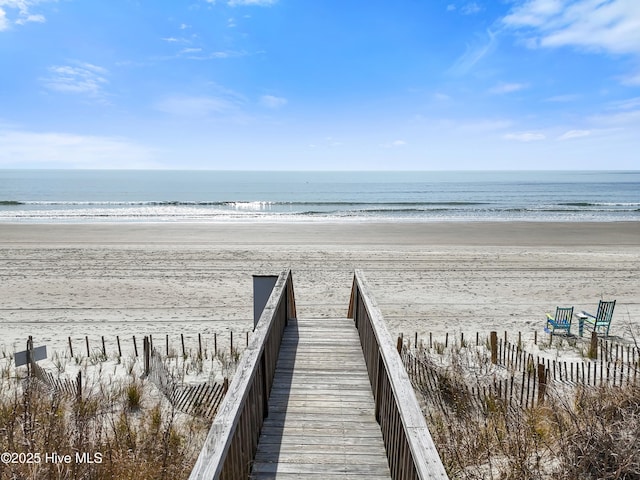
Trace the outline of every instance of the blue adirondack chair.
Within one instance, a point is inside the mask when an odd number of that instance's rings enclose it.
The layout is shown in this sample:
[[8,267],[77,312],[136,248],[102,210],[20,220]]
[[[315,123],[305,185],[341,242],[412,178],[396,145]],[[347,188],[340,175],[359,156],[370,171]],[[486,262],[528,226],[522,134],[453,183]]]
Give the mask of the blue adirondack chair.
[[570,333],[571,323],[572,320],[574,307],[556,307],[555,317],[548,313],[546,314],[547,322],[544,330],[548,333],[555,333],[555,330],[565,330],[567,335],[571,334]]
[[603,332],[605,336],[609,336],[609,330],[616,301],[617,300],[607,301],[600,300],[598,307],[597,314],[593,315],[587,312],[583,311],[580,317],[580,335],[582,336],[584,328],[597,332]]

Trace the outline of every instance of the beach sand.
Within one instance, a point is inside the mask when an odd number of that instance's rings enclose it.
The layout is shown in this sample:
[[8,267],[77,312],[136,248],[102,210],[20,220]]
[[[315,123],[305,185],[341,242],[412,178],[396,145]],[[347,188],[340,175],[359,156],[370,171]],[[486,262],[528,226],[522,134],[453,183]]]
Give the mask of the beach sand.
[[176,346],[182,333],[192,347],[200,332],[211,349],[211,335],[233,331],[236,336],[253,329],[252,274],[277,274],[286,268],[292,269],[299,318],[346,317],[354,269],[362,269],[372,286],[392,336],[434,335],[485,334],[492,330],[542,335],[546,312],[554,311],[557,305],[595,312],[599,299],[617,299],[611,334],[626,339],[640,336],[640,222],[592,223],[472,222],[446,223],[242,224],[2,224],[0,228],[0,352],[23,350],[28,336],[33,335],[35,345],[46,344],[49,351],[66,349],[69,335],[78,343],[87,335],[96,345],[102,335],[113,349],[116,334],[124,339],[152,334],[156,339],[169,335]]

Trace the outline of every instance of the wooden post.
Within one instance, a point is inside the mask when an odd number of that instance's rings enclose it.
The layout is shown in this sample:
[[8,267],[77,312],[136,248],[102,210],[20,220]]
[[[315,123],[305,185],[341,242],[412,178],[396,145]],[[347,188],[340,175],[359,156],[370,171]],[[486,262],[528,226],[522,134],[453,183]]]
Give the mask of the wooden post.
[[76,380],[76,398],[78,402],[82,401],[82,376],[81,371],[79,371]]
[[547,372],[543,363],[537,365],[538,381],[538,401],[537,399],[538,405],[543,405],[546,392],[547,380]]
[[[202,359],[202,344],[201,335],[202,334],[198,333],[198,337],[199,351],[198,358],[201,359]],[[248,334],[247,332],[247,336],[248,338]]]
[[214,333],[214,356],[217,356],[217,333]]
[[402,336],[398,336],[397,343],[397,350],[400,355],[402,352],[402,348],[403,340]]
[[445,348],[449,347],[448,346],[448,338],[449,336],[448,331],[445,336]]
[[32,374],[31,363],[32,363],[33,359],[33,341],[32,336],[29,336],[27,342],[26,354],[27,356],[27,371],[29,378]]
[[537,331],[538,330],[534,331],[534,345],[537,345]]
[[116,339],[117,339],[118,355],[120,358],[122,355],[121,350],[121,346],[119,338],[119,336],[117,336]]
[[87,357],[90,357],[90,350],[88,336],[85,336],[86,349],[87,353]]
[[414,349],[416,349],[417,351],[418,341],[418,334],[416,330],[415,334],[414,345]]
[[146,335],[143,340],[144,365],[144,372],[145,376],[148,376],[150,372],[150,358],[151,350],[150,341],[149,339]]
[[479,332],[476,332],[476,346],[479,346]]
[[230,355],[233,355],[233,331],[230,331]]
[[185,345],[184,340],[184,336],[181,332],[181,336],[182,354],[183,358],[186,358]]
[[107,356],[106,352],[106,348],[104,336],[101,337],[102,343],[102,348],[103,356],[105,357]]
[[138,352],[136,338],[134,334],[133,336],[133,344],[134,348],[135,356],[138,357]]
[[490,333],[490,338],[491,356],[491,360],[492,364],[497,364],[497,352],[498,354],[497,347],[497,332],[493,331],[491,332]]
[[69,347],[70,353],[70,357],[72,358],[74,357],[72,343],[71,337],[69,335],[68,340]]
[[247,331],[246,334],[246,347],[250,346],[249,345],[249,331]]
[[598,356],[598,342],[597,333],[594,331],[592,331],[591,339],[590,344],[588,355],[589,358],[592,359],[596,360]]

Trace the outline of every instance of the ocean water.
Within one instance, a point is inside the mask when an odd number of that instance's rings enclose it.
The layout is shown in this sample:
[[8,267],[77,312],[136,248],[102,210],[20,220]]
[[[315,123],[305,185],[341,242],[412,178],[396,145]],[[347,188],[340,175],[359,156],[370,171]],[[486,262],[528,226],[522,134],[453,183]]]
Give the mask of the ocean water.
[[24,223],[55,222],[281,222],[420,221],[640,221],[640,171],[418,172],[304,172],[120,170],[0,170],[0,222]]

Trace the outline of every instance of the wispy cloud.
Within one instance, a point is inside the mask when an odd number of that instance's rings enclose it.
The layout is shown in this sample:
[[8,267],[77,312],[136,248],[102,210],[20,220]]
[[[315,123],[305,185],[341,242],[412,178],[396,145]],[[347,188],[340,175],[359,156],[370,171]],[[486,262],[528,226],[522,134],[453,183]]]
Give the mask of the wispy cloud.
[[640,108],[640,97],[635,97],[627,99],[613,102],[609,104],[610,109],[621,110],[631,110]]
[[[0,0],[0,31],[8,30],[12,24],[21,25],[32,22],[42,23],[46,22],[45,16],[39,13],[32,13],[31,9],[34,5],[48,1],[55,1],[53,0]],[[12,15],[8,15],[7,11],[12,13]]]
[[637,71],[621,77],[620,80],[623,85],[634,86],[640,86],[640,71]]
[[110,73],[105,68],[88,63],[81,63],[80,62],[70,65],[58,65],[49,67],[49,76],[42,79],[44,86],[50,90],[64,93],[79,94],[84,94],[94,98],[100,98],[104,99],[104,86],[108,84],[107,75]]
[[503,18],[503,23],[510,28],[525,29],[530,41],[528,45],[543,47],[555,47],[570,46],[616,54],[640,54],[640,3],[635,0],[578,0],[571,2],[556,0],[528,0],[517,4],[508,15]]
[[461,7],[460,12],[465,15],[471,15],[476,14],[482,11],[484,9],[475,2],[470,2]]
[[545,140],[547,138],[544,134],[537,132],[518,132],[514,133],[506,134],[502,137],[507,140],[513,140],[523,142],[529,142]]
[[153,150],[124,138],[84,135],[56,132],[38,132],[14,130],[0,130],[0,166],[18,167],[32,164],[79,168],[146,168],[154,166],[153,158],[154,154]]
[[503,94],[510,93],[522,90],[528,88],[529,86],[528,84],[518,83],[500,83],[489,90],[490,93],[495,94]]
[[592,132],[589,130],[569,130],[557,138],[562,141],[567,140],[579,138],[590,136]]
[[459,8],[454,4],[447,4],[446,10],[449,12],[459,11],[463,15],[473,15],[481,12],[484,8],[474,1],[475,2],[468,2]]
[[260,99],[260,104],[265,107],[272,109],[277,109],[282,107],[288,103],[287,98],[279,97],[271,95],[263,95]]
[[566,103],[573,102],[581,98],[581,96],[577,94],[565,94],[563,95],[558,95],[547,98],[545,101],[549,102],[562,103]]
[[486,56],[494,50],[497,42],[496,35],[490,30],[486,30],[486,36],[479,37],[472,43],[467,45],[465,53],[458,58],[454,64],[449,70],[450,74],[463,76],[470,71]]
[[230,0],[227,2],[229,6],[270,6],[275,4],[278,0]]
[[164,98],[155,104],[155,109],[172,115],[190,117],[206,117],[215,114],[223,114],[235,111],[238,107],[238,102],[227,97],[217,96],[197,96],[175,95]]
[[9,26],[9,22],[6,16],[6,12],[1,8],[0,9],[0,31],[8,30]]

